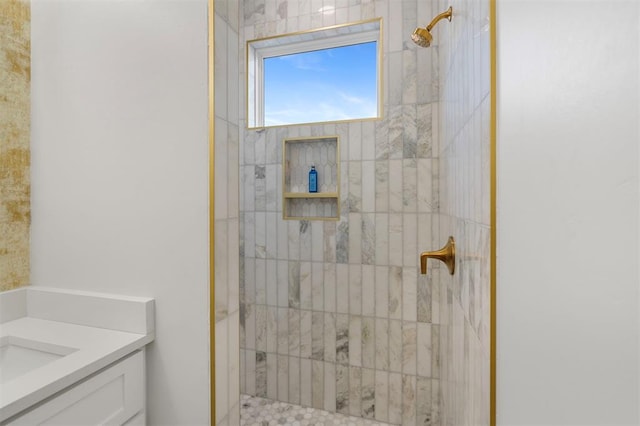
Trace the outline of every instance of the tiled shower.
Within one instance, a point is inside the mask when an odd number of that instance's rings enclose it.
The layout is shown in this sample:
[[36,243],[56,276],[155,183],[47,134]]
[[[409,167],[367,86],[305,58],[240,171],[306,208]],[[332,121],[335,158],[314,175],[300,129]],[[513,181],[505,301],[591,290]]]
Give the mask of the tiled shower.
[[[443,2],[424,0],[335,0],[333,14],[318,12],[328,1],[249,0],[240,2],[217,0],[216,5],[216,151],[221,144],[222,161],[226,161],[215,185],[228,179],[227,194],[217,195],[230,204],[239,203],[239,293],[235,296],[233,279],[219,291],[216,278],[217,322],[231,320],[221,333],[228,345],[227,353],[217,356],[228,368],[218,365],[217,394],[230,389],[217,418],[237,419],[238,402],[233,373],[235,318],[239,321],[239,392],[394,424],[488,424],[489,208],[488,0]],[[383,69],[383,119],[377,120],[246,130],[244,78],[246,40],[364,20],[382,17]],[[340,139],[340,216],[338,221],[282,220],[282,145],[284,138],[336,136]],[[449,235],[454,235],[459,245],[458,271],[452,279],[441,265],[430,263],[427,276],[419,274],[418,256],[421,251],[441,248]],[[423,26],[451,4],[454,9],[454,21],[440,23],[434,31],[434,45],[428,49],[419,48],[408,38],[417,26]],[[231,209],[223,226],[226,237],[215,257],[229,267],[220,272],[226,279],[233,268],[233,251],[217,254],[226,247],[233,249],[234,220]],[[234,316],[234,299],[239,296],[239,315]],[[239,185],[239,199],[234,199],[234,185]],[[238,176],[232,168],[239,162]]]

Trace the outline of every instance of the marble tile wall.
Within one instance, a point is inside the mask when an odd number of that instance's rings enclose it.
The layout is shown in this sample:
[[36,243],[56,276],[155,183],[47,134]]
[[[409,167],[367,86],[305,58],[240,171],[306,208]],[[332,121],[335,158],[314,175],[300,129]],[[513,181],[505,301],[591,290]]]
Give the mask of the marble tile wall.
[[440,10],[444,10],[451,4],[454,11],[453,21],[439,23],[433,36],[438,40],[440,87],[439,127],[440,131],[439,161],[440,177],[440,213],[438,217],[440,240],[444,242],[450,234],[457,240],[457,272],[452,278],[441,269],[435,289],[439,294],[440,370],[440,412],[442,425],[489,425],[490,353],[490,190],[490,85],[489,0],[438,0]]
[[[243,393],[396,424],[439,424],[440,362],[439,287],[432,287],[433,275],[419,276],[418,252],[441,245],[436,230],[439,207],[437,122],[438,118],[438,50],[421,50],[410,41],[410,35],[418,24],[426,25],[437,12],[430,1],[404,0],[245,0],[241,4],[240,79],[244,88],[245,40],[382,17],[384,57],[384,116],[382,120],[293,126],[246,131],[243,94],[241,100],[240,174],[240,346],[240,386]],[[338,221],[282,221],[282,140],[289,137],[339,135],[341,144],[340,217]],[[321,13],[321,7],[335,5],[334,13]]]
[[30,189],[30,105],[31,73],[30,69],[31,13],[29,0],[2,0],[0,4],[0,292],[30,284],[30,236],[31,214]]
[[238,47],[240,8],[238,0],[215,0],[214,46],[215,50],[214,64],[215,108],[215,212],[215,349],[216,371],[215,377],[216,395],[216,425],[240,425],[240,402],[239,325],[240,321],[239,268],[240,263],[239,254],[239,145],[240,133],[238,100],[241,96],[238,77],[240,63]]

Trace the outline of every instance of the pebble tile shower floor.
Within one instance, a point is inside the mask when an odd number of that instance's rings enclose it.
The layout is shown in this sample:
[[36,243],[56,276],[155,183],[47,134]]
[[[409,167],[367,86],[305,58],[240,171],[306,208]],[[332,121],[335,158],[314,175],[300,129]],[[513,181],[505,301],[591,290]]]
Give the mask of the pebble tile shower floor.
[[377,422],[373,420],[349,416],[337,413],[331,413],[320,409],[308,408],[282,402],[246,395],[242,395],[241,400],[241,415],[240,426],[320,426],[338,425],[355,426],[394,426],[387,423]]

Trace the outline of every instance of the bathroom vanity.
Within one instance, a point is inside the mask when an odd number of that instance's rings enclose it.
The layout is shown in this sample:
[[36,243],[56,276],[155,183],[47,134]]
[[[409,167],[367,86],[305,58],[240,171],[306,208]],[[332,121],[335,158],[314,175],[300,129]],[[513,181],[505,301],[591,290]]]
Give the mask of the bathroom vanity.
[[0,425],[64,424],[69,425],[129,424],[145,425],[145,346],[154,339],[154,299],[132,297],[37,287],[26,288],[0,293]]

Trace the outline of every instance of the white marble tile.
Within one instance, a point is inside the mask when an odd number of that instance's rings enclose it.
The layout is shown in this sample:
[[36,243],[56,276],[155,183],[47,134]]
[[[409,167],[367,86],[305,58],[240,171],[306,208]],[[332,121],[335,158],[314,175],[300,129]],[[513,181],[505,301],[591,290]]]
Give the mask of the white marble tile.
[[362,235],[362,215],[358,213],[349,213],[348,217],[349,222],[348,229],[349,229],[348,252],[349,263],[360,263],[362,256],[362,247],[361,243]]
[[[229,318],[219,321],[215,325],[215,331],[218,341],[225,343],[221,344],[217,344],[215,348],[216,361],[221,369],[215,377],[215,387],[222,389],[228,389],[229,381],[228,367],[229,363],[228,350],[228,324]],[[229,395],[224,392],[226,394],[215,400],[216,410],[220,410],[222,412],[226,412],[228,408]]]
[[402,390],[403,390],[402,383],[402,375],[398,373],[389,373],[389,388],[388,417],[388,421],[393,424],[402,424],[402,395],[403,397]]
[[311,329],[311,336],[312,340],[311,345],[311,358],[315,360],[324,360],[324,343],[325,339],[324,334],[325,334],[324,327],[324,312],[316,312],[312,312]]
[[324,267],[323,263],[319,262],[313,262],[311,265],[311,287],[312,309],[315,311],[324,311]]
[[350,291],[349,278],[349,265],[343,264],[336,264],[336,311],[339,313],[349,313],[349,295]]
[[415,375],[417,367],[417,328],[415,322],[402,322],[402,371],[404,374]]
[[[419,159],[428,159],[437,154],[437,150],[434,149],[433,138],[433,119],[432,112],[434,104],[426,103],[417,104],[417,129],[416,154]],[[424,95],[418,95],[425,97],[424,102],[430,102],[431,94],[431,86],[427,84],[424,88]],[[425,66],[430,66],[430,59],[425,62]],[[421,57],[419,57],[417,61],[421,62]],[[421,182],[419,178],[417,182]]]
[[277,318],[277,307],[267,306],[266,309],[266,351],[272,353],[276,353],[278,348],[278,336],[277,327],[278,323]]
[[342,364],[349,364],[349,330],[350,326],[349,319],[349,315],[345,314],[336,314],[336,362]]
[[362,397],[361,402],[361,417],[372,419],[375,417],[375,371],[372,369],[362,368],[361,387],[362,388],[361,395]]
[[323,232],[324,234],[324,223],[321,221],[311,221],[311,237],[312,257],[312,261],[317,262],[322,262],[324,259],[324,248],[325,250]]
[[312,309],[312,285],[311,266],[311,262],[300,262],[300,308],[309,310]]
[[[404,105],[411,104],[415,104],[417,100],[417,58],[416,49],[404,49],[402,58],[403,66],[403,82],[402,101]],[[407,16],[412,17],[412,24],[415,19],[415,13],[409,13],[406,11],[407,7],[411,4],[415,5],[415,2],[409,1],[402,2],[405,28],[404,29],[406,33],[407,33],[413,30],[406,28],[407,24]],[[408,26],[411,28],[415,28],[416,24]]]
[[372,291],[375,302],[375,307],[374,316],[381,318],[388,318],[389,312],[389,268],[385,266],[375,266],[374,273],[374,288]]
[[362,128],[360,122],[353,122],[349,124],[349,135],[347,143],[348,143],[348,161],[358,161],[362,160]]
[[362,160],[375,160],[375,123],[371,121],[366,121],[361,123],[362,127]]
[[281,401],[289,401],[289,357],[282,355],[278,355],[277,359],[278,365],[278,371],[277,376],[278,382],[278,392],[277,399]]
[[402,299],[403,291],[402,268],[395,266],[393,266],[389,268],[389,273],[388,277],[389,281],[389,293],[388,306],[389,318],[396,319],[402,319]]
[[331,222],[328,221],[323,224],[324,228],[322,235],[323,245],[323,260],[326,262],[336,262],[336,237],[337,227],[336,222],[331,221]]
[[384,422],[388,421],[389,391],[389,379],[387,371],[375,371],[375,419]]
[[[379,160],[375,162],[375,208],[376,212],[389,212],[389,161]],[[376,132],[377,135],[380,132]]]
[[403,347],[403,343],[402,322],[398,320],[390,320],[389,323],[389,370],[393,372],[401,372],[403,363],[402,353]]
[[424,323],[432,323],[432,308],[433,304],[432,297],[432,290],[434,287],[434,276],[431,274],[424,275],[420,274],[417,279],[417,298],[416,302],[417,306],[417,321]]
[[389,371],[389,321],[386,319],[378,319],[375,320],[375,366],[376,370]]
[[215,268],[215,317],[217,322],[227,317],[228,313],[228,294],[229,290],[228,269],[228,220],[216,220],[215,223],[216,238],[215,243],[216,248],[215,253],[215,263],[219,266]]
[[375,265],[389,265],[389,222],[387,213],[376,213],[374,221],[375,223]]
[[401,214],[395,213],[393,214],[389,214],[389,264],[395,266],[403,266],[403,219]]
[[348,339],[349,361],[349,365],[361,367],[362,365],[362,317],[352,315],[349,319],[349,335]]
[[256,333],[255,346],[257,351],[266,351],[267,345],[267,309],[266,305],[255,305],[255,315]]
[[277,301],[277,306],[282,307],[288,307],[289,303],[289,286],[288,277],[289,271],[288,262],[285,260],[278,260],[276,266],[276,273]]
[[360,243],[361,251],[361,262],[365,265],[371,265],[375,263],[375,213],[363,213],[362,215]]
[[255,213],[251,212],[245,212],[244,215],[243,230],[243,234],[245,239],[244,244],[244,250],[245,258],[255,258],[256,254],[255,237]]
[[242,169],[243,174],[242,181],[242,185],[241,189],[243,193],[243,203],[242,207],[244,212],[250,212],[255,210],[255,196],[254,187],[255,173],[254,166],[252,163],[251,165],[243,166]]
[[309,359],[300,358],[300,381],[301,385],[300,390],[300,404],[307,406],[312,406],[312,361]]
[[416,376],[404,375],[402,377],[402,426],[412,426],[416,425]]
[[[302,398],[301,377],[302,379],[301,359],[297,357],[288,357],[289,366],[289,370],[288,377],[289,381],[288,385],[289,389],[289,402],[296,404],[303,404]],[[310,383],[310,377],[309,377],[306,383]],[[304,405],[310,405],[305,402]],[[306,375],[304,379],[307,379]]]
[[300,331],[301,326],[300,319],[300,311],[297,309],[288,309],[289,331],[289,355],[291,356],[300,357],[300,338],[301,340]]
[[375,368],[375,319],[371,317],[362,317],[362,332],[361,336],[362,342],[362,366],[371,369]]
[[312,374],[311,381],[312,402],[311,406],[315,408],[323,408],[324,404],[324,364],[322,361],[312,360],[311,365]]
[[227,239],[228,247],[228,312],[233,313],[239,309],[240,295],[240,280],[239,273],[240,269],[239,258],[239,241],[238,237],[239,233],[239,218],[235,218],[228,221],[228,229],[230,238]]
[[349,227],[348,214],[343,213],[343,215],[337,225],[336,236],[336,261],[340,264],[349,263]]
[[349,413],[349,367],[344,365],[336,364],[336,411],[340,413]]
[[288,227],[288,256],[289,260],[300,260],[300,226],[298,221],[287,221]]
[[323,365],[324,370],[323,385],[323,389],[324,393],[323,398],[323,409],[332,412],[336,412],[336,364],[328,362],[324,362]]
[[[267,221],[265,212],[256,212],[255,219],[256,257],[264,259],[267,255]],[[256,209],[259,209],[260,207],[256,205]],[[256,191],[258,187],[256,184]]]
[[255,259],[255,298],[256,304],[261,305],[266,305],[266,261],[263,259]]
[[244,313],[245,317],[244,321],[245,337],[244,347],[248,349],[255,349],[256,340],[255,311],[255,304],[250,304],[246,303]]
[[324,308],[325,312],[336,312],[336,265],[333,263],[325,263],[323,266],[323,272],[324,280],[323,278],[324,296]]
[[278,392],[277,381],[278,377],[277,359],[277,355],[273,353],[266,353],[266,397],[272,399],[276,399],[278,396]]
[[277,308],[277,353],[283,355],[289,355],[289,325],[288,308]]
[[256,372],[256,396],[266,397],[267,393],[267,364],[266,353],[262,351],[256,351],[256,364],[255,368]]
[[362,369],[359,367],[349,367],[349,412],[351,415],[361,417],[361,407],[362,389],[361,385]]
[[376,293],[375,288],[375,267],[372,265],[362,265],[362,316],[374,316],[375,314]]
[[421,377],[417,377],[417,384],[416,396],[417,406],[417,415],[416,424],[423,425],[433,425],[433,413],[432,404],[433,400],[431,379]]
[[266,275],[265,279],[266,297],[266,304],[272,306],[278,306],[278,296],[277,289],[278,291],[277,280],[277,261],[269,259],[265,263]]
[[402,269],[402,316],[403,320],[417,322],[417,307],[416,303],[417,289],[417,270],[412,267],[406,267]]
[[277,181],[277,170],[275,164],[267,164],[265,168],[265,208],[267,211],[274,212],[277,210],[277,206],[279,201],[277,197],[277,187],[280,186],[280,182]]
[[419,258],[419,254],[417,242],[418,230],[418,222],[417,215],[413,213],[405,213],[403,217],[403,265],[406,267],[412,267],[417,268]]
[[275,212],[266,212],[265,215],[266,226],[265,249],[265,257],[269,259],[277,259],[277,223],[279,214]]
[[301,227],[299,228],[300,234],[300,241],[299,250],[300,260],[307,261],[311,261],[312,251],[312,240],[311,235],[310,222],[306,220],[303,220],[299,222]]
[[350,212],[359,212],[362,208],[362,163],[359,161],[354,161],[349,163],[348,174],[348,208]]
[[417,177],[417,161],[414,157],[410,159],[406,159],[402,161],[402,196],[403,210],[405,213],[417,211],[417,184],[418,186]]
[[349,313],[352,315],[360,315],[362,311],[362,269],[361,265],[355,264],[357,265],[349,265]]
[[245,350],[245,388],[247,393],[254,395],[256,394],[256,352],[253,350]]
[[375,212],[375,202],[376,191],[375,187],[376,183],[376,177],[375,173],[376,165],[374,161],[364,161],[361,163],[362,179],[362,212]]
[[247,393],[246,384],[246,371],[245,352],[247,352],[243,349],[240,349],[240,367],[239,371],[240,389],[240,393]]
[[[387,54],[388,62],[388,81],[386,102],[390,105],[400,105],[402,102],[402,76],[403,72],[402,67],[402,56],[401,47]],[[392,7],[390,9],[397,9],[399,8]]]
[[431,378],[439,378],[442,376],[441,371],[442,371],[440,359],[441,355],[441,351],[440,326],[435,325],[431,325]]
[[312,311],[302,310],[300,312],[300,356],[303,358],[310,358],[312,353]]
[[388,162],[389,166],[389,212],[399,213],[403,212],[404,207],[403,204],[403,162],[400,158],[396,160],[391,160]]

